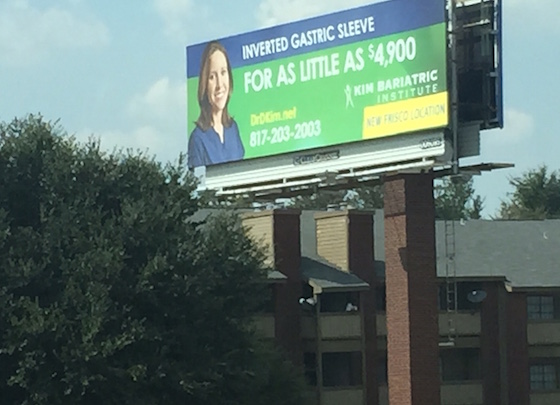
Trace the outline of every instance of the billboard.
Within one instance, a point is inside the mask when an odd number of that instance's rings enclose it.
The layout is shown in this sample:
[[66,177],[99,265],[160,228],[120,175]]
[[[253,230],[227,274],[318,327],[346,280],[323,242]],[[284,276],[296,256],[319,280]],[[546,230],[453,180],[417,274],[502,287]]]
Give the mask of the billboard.
[[363,143],[396,135],[446,127],[449,121],[448,102],[446,14],[444,0],[391,0],[357,8],[195,45],[187,46],[188,148],[189,167],[209,166],[243,160],[276,156],[353,143]]

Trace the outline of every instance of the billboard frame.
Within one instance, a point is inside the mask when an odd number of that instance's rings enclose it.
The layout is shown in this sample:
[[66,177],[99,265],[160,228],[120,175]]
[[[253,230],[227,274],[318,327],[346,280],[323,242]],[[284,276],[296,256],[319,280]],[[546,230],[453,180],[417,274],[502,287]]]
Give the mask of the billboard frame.
[[[401,133],[382,138],[333,145],[279,154],[196,168],[193,172],[200,178],[200,190],[213,190],[222,195],[262,192],[266,193],[282,189],[294,189],[312,186],[327,186],[335,184],[354,183],[370,178],[378,178],[388,173],[415,171],[433,171],[450,170],[455,173],[459,171],[459,158],[479,155],[480,130],[476,121],[462,123],[459,119],[458,106],[459,93],[457,57],[457,24],[455,10],[455,0],[441,0],[446,28],[446,46],[445,50],[448,104],[448,125],[439,128]],[[502,31],[502,19],[501,0],[465,0],[469,3],[495,1],[496,19],[494,23],[497,28],[496,47],[498,83],[495,96],[500,109],[499,114],[499,126],[503,128],[502,99],[502,57],[501,53]],[[465,145],[470,146],[470,151],[465,155]],[[397,0],[405,2],[410,0]]]
[[[204,171],[198,173],[201,189],[211,189],[223,194],[250,192],[301,186],[307,184],[323,184],[331,182],[343,182],[347,180],[402,170],[428,170],[437,165],[445,164],[451,159],[451,144],[445,140],[444,130],[435,130],[394,136],[386,138],[340,145],[256,159],[206,167]],[[306,161],[311,159],[310,163],[294,163],[298,161]]]

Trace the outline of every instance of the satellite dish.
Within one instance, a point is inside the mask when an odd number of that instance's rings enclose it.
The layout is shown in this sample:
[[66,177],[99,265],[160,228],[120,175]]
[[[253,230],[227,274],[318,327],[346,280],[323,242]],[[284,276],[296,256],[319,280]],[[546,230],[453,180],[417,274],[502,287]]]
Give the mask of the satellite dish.
[[467,300],[472,303],[480,303],[487,297],[487,293],[483,290],[472,290],[474,291],[469,292],[467,296]]

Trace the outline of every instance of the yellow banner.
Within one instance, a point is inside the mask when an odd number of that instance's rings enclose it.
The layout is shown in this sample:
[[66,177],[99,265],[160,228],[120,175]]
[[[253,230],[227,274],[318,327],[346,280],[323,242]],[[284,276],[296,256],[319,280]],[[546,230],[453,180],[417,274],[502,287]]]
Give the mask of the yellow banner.
[[442,92],[437,94],[380,105],[367,107],[364,109],[363,124],[363,131],[362,135],[364,139],[368,139],[386,136],[432,128],[443,127],[448,124],[448,92]]

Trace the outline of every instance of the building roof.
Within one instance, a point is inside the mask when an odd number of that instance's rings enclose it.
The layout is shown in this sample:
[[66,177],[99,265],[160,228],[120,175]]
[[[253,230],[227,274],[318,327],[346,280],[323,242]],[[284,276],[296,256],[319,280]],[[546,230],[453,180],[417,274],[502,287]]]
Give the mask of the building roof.
[[283,281],[287,280],[287,276],[286,276],[282,273],[281,272],[276,270],[272,270],[267,273],[267,279],[270,281],[274,282]]
[[[560,220],[497,221],[485,220],[471,220],[467,221],[455,221],[455,274],[458,279],[507,279],[513,288],[527,289],[534,288],[560,288]],[[354,275],[343,271],[317,254],[317,246],[314,215],[320,211],[305,211],[301,213],[301,231],[302,275],[306,280],[311,280],[322,288],[362,288],[366,283]],[[379,279],[384,278],[385,270],[384,231],[383,210],[376,210],[374,214],[374,268]],[[446,239],[445,221],[437,220],[436,228],[437,275],[445,278],[447,260],[445,251]],[[202,210],[192,218],[201,221],[210,213],[217,210]],[[277,280],[282,277],[275,272],[268,277]],[[244,212],[252,210],[240,210],[237,212]]]
[[365,290],[369,288],[369,284],[362,280],[354,274],[340,270],[335,266],[320,258],[313,258],[302,256],[301,261],[301,270],[303,280],[313,287],[322,290],[319,292],[327,292],[330,290],[342,291]]
[[[454,221],[455,245],[455,273],[457,278],[470,279],[492,278],[508,280],[513,288],[560,288],[560,220],[503,221],[480,220]],[[374,216],[374,266],[378,278],[384,278],[385,268],[384,233],[383,210],[376,210]],[[302,255],[312,257],[317,255],[314,215],[315,211],[303,211],[301,218]],[[436,239],[437,271],[438,277],[446,277],[446,226],[444,220],[436,220]],[[448,235],[452,228],[448,227]],[[448,246],[452,240],[448,238]]]
[[[544,287],[560,287],[560,220],[506,221],[471,220],[463,222],[455,222],[455,258],[457,273],[460,277],[503,276],[510,282],[513,287],[521,288]],[[445,225],[443,221],[436,221],[436,249],[438,253],[438,275],[445,275]]]

